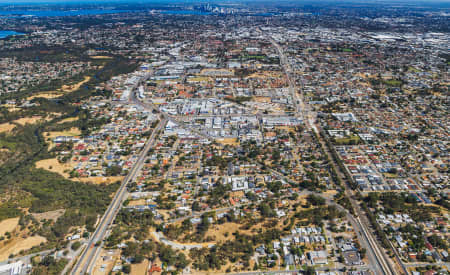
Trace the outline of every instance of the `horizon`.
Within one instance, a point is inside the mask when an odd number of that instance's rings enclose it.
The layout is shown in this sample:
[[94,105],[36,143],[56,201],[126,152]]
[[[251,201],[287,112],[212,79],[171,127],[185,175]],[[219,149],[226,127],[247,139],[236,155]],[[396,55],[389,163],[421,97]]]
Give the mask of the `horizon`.
[[[224,2],[241,2],[245,3],[252,2],[267,2],[270,0],[233,0],[229,1],[213,0],[206,1],[198,0],[68,0],[64,1],[56,0],[0,0],[0,4],[58,4],[62,5],[69,4],[93,4],[97,3],[102,4],[127,3],[147,4],[152,3],[168,4],[181,3],[204,3],[213,2],[217,3]],[[391,4],[406,3],[450,3],[450,0],[381,0],[326,0],[322,1],[302,0],[296,0],[294,1],[290,1],[288,2],[305,3],[353,3],[380,4],[393,3]],[[285,1],[279,1],[282,2],[287,2]]]

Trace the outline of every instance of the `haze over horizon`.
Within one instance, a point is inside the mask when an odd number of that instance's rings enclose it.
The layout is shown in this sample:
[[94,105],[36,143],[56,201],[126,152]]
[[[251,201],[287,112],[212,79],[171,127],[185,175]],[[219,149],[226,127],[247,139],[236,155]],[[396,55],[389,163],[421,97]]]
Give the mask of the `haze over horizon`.
[[[182,3],[193,2],[191,3],[200,2],[261,2],[265,2],[269,0],[257,0],[229,1],[213,0],[209,1],[193,0],[131,0],[67,0],[63,1],[57,0],[0,0],[0,4],[48,4],[46,3],[52,4],[56,3],[60,4],[75,3],[122,3],[126,2],[135,3]],[[332,2],[341,3],[405,3],[412,3],[410,2],[419,3],[450,3],[450,0],[393,0],[395,1],[387,0],[328,0],[322,1],[300,0],[295,0],[295,2],[300,3],[304,2],[306,3],[310,2],[319,3],[317,2],[328,3]],[[280,2],[286,2],[285,0]]]

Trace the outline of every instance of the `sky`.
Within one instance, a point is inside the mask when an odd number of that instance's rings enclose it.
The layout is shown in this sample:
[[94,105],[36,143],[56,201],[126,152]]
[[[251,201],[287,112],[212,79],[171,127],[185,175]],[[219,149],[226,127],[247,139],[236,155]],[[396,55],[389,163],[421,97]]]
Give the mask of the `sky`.
[[[125,3],[123,2],[140,3],[176,3],[185,2],[212,2],[219,3],[223,1],[218,0],[214,0],[210,1],[206,0],[0,0],[0,4],[32,4],[57,3],[61,4],[78,3],[111,3],[118,2]],[[408,3],[414,2],[419,3],[450,3],[450,0],[327,0],[323,2],[344,2],[377,3],[388,3],[390,2],[397,3],[401,2]],[[243,2],[256,2],[261,0],[243,0]],[[293,0],[293,1],[301,3],[306,1],[304,0]],[[231,2],[237,2],[240,0],[231,0]],[[230,0],[226,0],[222,2],[230,2]],[[321,2],[321,0],[317,0],[317,2]]]

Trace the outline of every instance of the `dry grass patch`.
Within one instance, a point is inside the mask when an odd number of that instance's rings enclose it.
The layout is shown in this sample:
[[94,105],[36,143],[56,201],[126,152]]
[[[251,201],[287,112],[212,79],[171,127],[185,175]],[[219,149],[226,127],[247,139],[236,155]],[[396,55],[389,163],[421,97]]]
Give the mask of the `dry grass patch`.
[[47,92],[39,93],[31,96],[27,98],[27,100],[31,100],[35,98],[40,98],[51,99],[56,98],[62,95],[61,94],[59,91],[49,91]]
[[12,130],[17,126],[8,122],[6,123],[0,124],[0,133],[8,133],[12,131]]
[[95,184],[110,184],[119,181],[121,181],[125,178],[122,176],[115,176],[107,177],[97,176],[99,177],[94,177],[76,178],[71,178],[71,180],[87,183],[89,182]]
[[81,135],[81,131],[77,128],[76,127],[72,127],[71,129],[64,131],[60,131],[44,132],[44,136],[48,139],[52,139],[57,137],[60,136],[79,136]]
[[33,124],[39,121],[44,118],[41,116],[33,116],[31,117],[26,117],[15,120],[12,122],[19,124],[23,126],[27,124]]
[[146,258],[142,263],[136,264],[131,265],[131,275],[143,275],[147,274],[148,269],[149,265],[149,262]]
[[146,200],[147,199],[140,199],[138,200],[134,200],[130,201],[128,205],[131,206],[146,205],[147,205]]
[[241,224],[229,222],[230,223],[226,223],[218,225],[213,225],[206,233],[205,238],[210,237],[214,237],[217,243],[218,242],[223,242],[227,240],[231,240],[235,237],[231,234],[238,230],[240,233],[244,233],[238,228],[243,225],[241,225]]
[[187,78],[187,81],[190,82],[210,82],[213,80],[209,77],[204,77],[199,76],[195,77]]
[[112,59],[112,57],[108,56],[103,56],[99,55],[97,56],[90,56],[91,59]]
[[4,220],[0,222],[0,236],[6,235],[4,234],[7,232],[13,232],[14,230],[18,225],[19,220],[20,218],[18,217],[16,218],[12,218]]
[[51,158],[53,159],[46,159],[38,161],[35,164],[36,168],[41,168],[46,170],[49,171],[57,173],[68,179],[70,177],[69,172],[73,170],[74,167],[68,163],[61,163],[55,158]]
[[220,138],[215,140],[217,141],[217,142],[223,145],[239,145],[239,142],[237,138]]
[[58,124],[63,124],[63,123],[76,121],[80,118],[76,117],[70,117],[65,119],[64,119],[58,122]]
[[32,213],[31,215],[39,221],[43,220],[43,219],[56,221],[57,219],[65,213],[65,209],[57,209],[59,210],[50,211],[42,213]]
[[2,244],[0,248],[0,261],[2,261],[7,260],[10,254],[16,254],[23,250],[27,250],[32,248],[32,247],[40,245],[41,243],[45,243],[47,241],[45,237],[39,236],[34,236],[30,237],[20,237],[14,238]]
[[284,130],[290,132],[295,132],[295,127],[289,126],[276,126],[275,129]]
[[76,127],[72,127],[71,129],[64,131],[58,131],[48,132],[44,132],[43,135],[46,140],[47,144],[49,145],[49,149],[51,149],[55,147],[57,145],[53,143],[53,139],[59,136],[79,136],[81,135],[81,131],[77,128]]
[[254,101],[256,102],[263,103],[269,103],[271,102],[271,98],[270,97],[262,96],[256,96],[258,97],[254,97]]
[[122,176],[117,176],[105,177],[101,176],[89,177],[79,177],[71,178],[69,173],[74,169],[76,163],[69,162],[65,163],[61,163],[55,158],[48,159],[37,161],[35,164],[36,168],[40,168],[52,172],[58,173],[65,178],[70,180],[75,181],[86,183],[101,184],[109,184],[113,183],[117,181],[122,181],[124,177]]
[[12,107],[9,107],[7,108],[8,112],[14,112],[22,110],[22,108],[18,107],[14,107],[16,106]]
[[27,98],[27,100],[31,100],[35,98],[44,98],[49,99],[56,98],[61,96],[65,93],[69,93],[74,91],[78,89],[84,84],[88,82],[91,78],[90,76],[85,76],[83,80],[75,84],[67,85],[63,85],[61,88],[54,91],[47,91],[38,93]]
[[63,85],[62,87],[62,91],[68,93],[68,92],[72,92],[78,89],[84,84],[88,82],[91,78],[90,76],[85,76],[83,81],[81,81],[75,84],[69,85]]

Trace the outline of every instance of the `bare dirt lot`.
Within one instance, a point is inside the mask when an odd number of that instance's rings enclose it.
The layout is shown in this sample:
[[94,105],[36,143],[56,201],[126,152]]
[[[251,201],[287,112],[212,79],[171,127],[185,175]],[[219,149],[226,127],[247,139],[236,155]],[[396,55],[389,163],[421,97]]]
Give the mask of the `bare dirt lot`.
[[137,264],[135,264],[131,265],[131,275],[143,275],[147,274],[147,270],[149,263],[147,259],[142,262],[143,263]]

